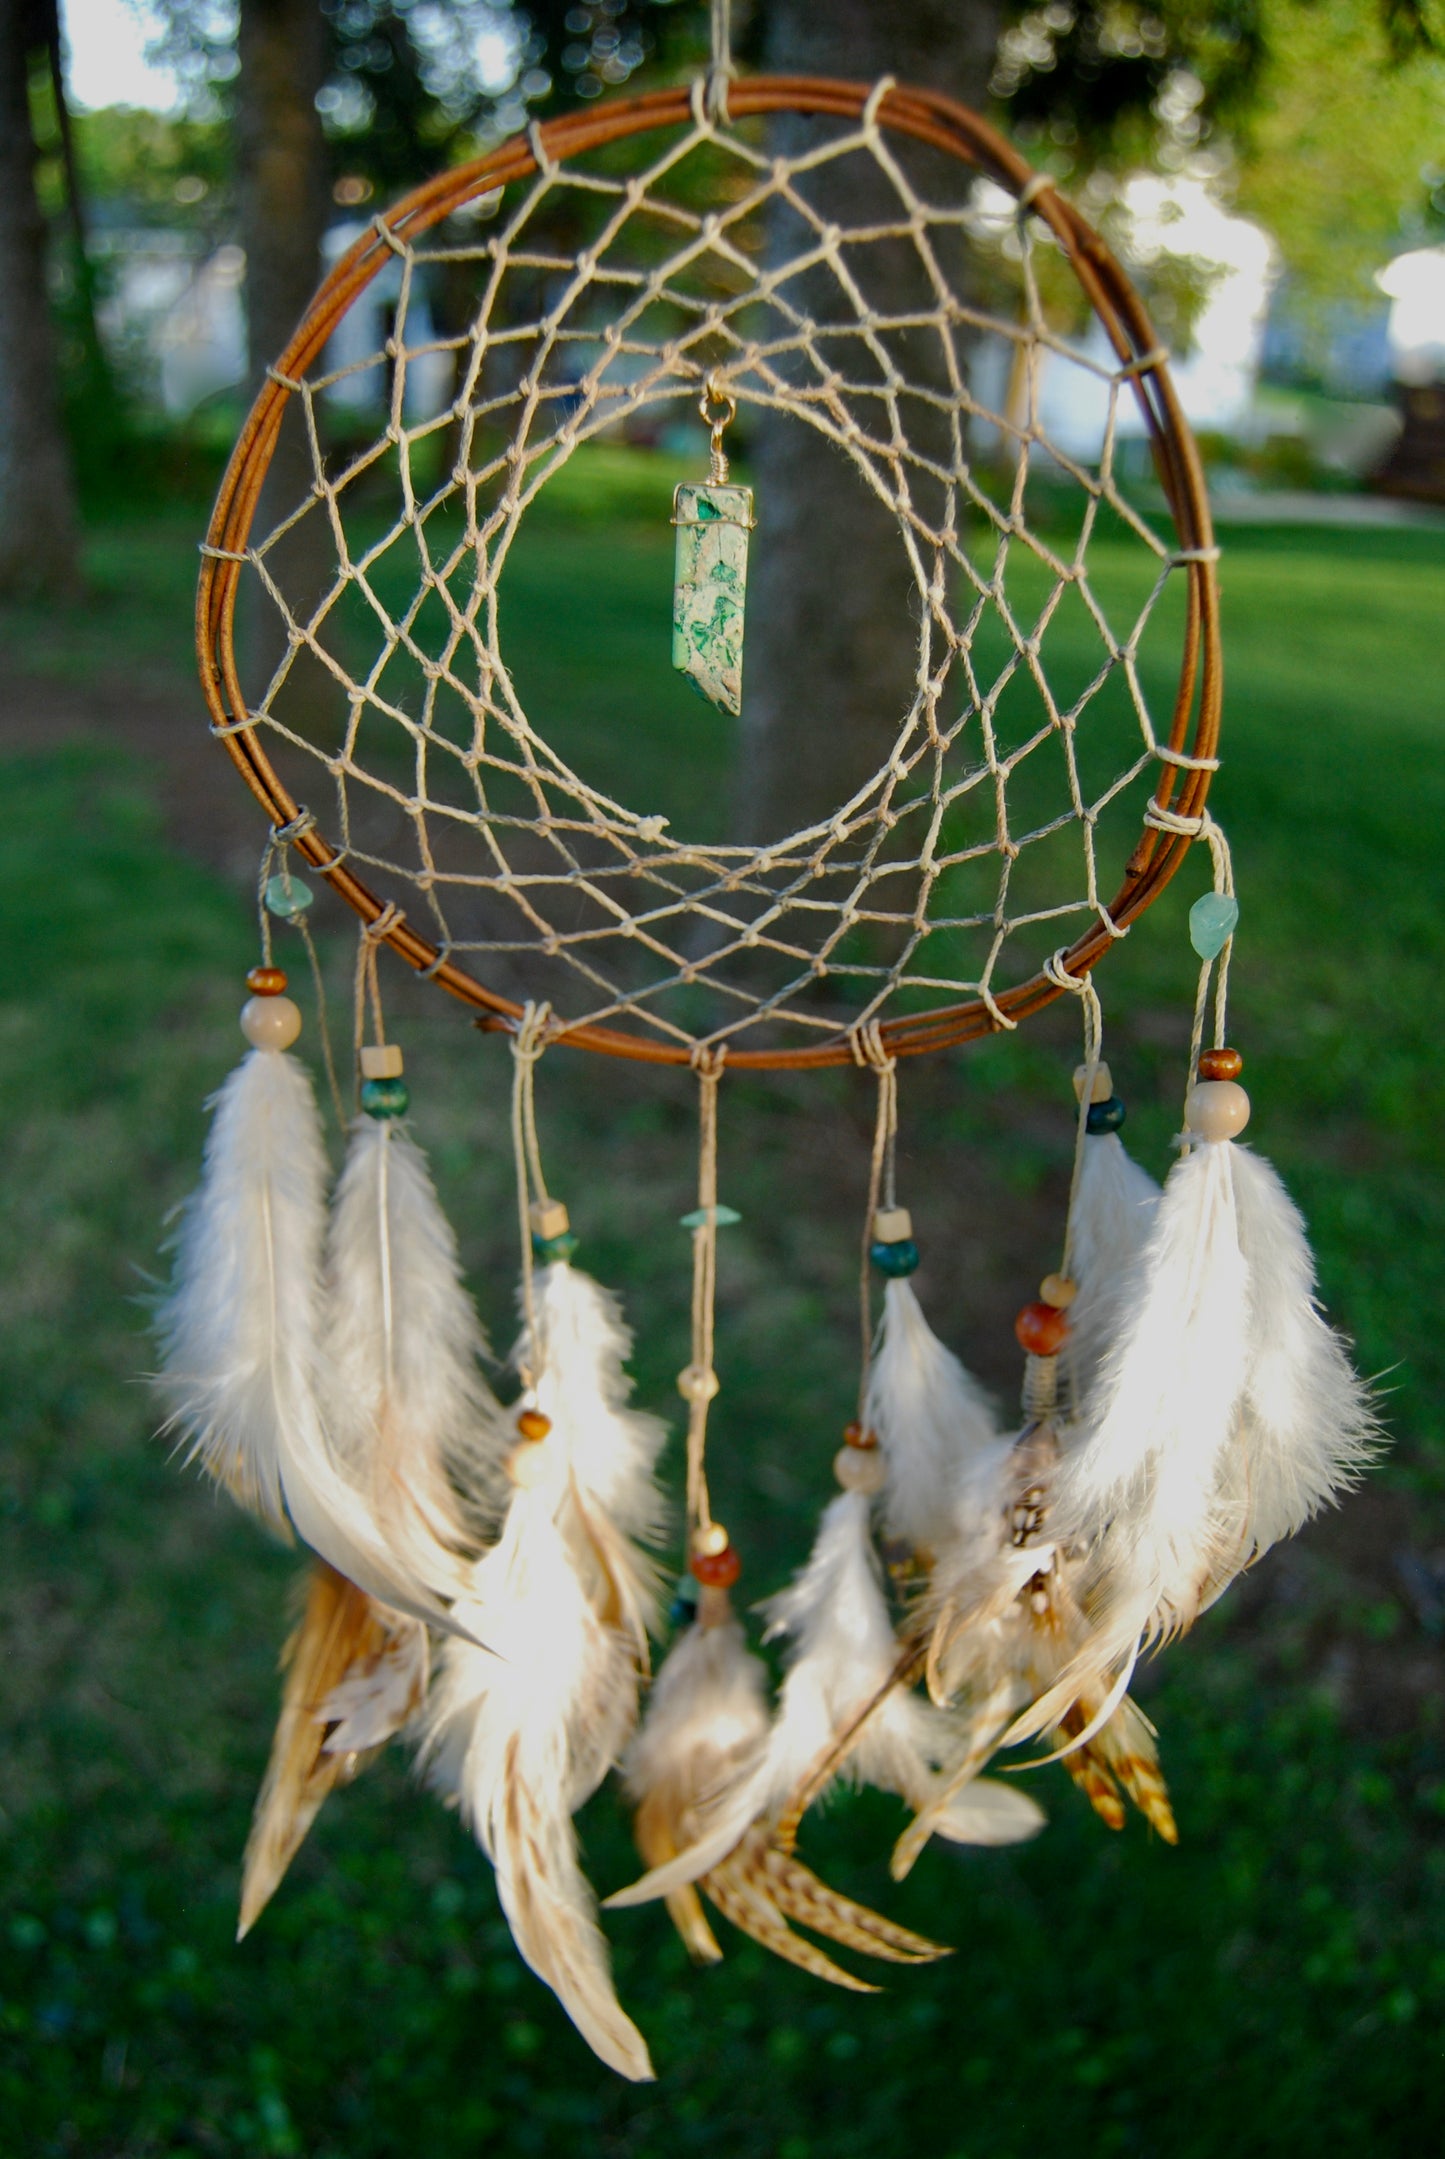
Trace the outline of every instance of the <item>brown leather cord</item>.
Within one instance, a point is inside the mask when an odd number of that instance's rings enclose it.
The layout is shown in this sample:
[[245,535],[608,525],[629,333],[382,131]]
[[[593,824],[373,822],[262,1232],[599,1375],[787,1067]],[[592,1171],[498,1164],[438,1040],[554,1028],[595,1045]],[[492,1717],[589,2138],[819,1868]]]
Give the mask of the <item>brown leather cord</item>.
[[[274,826],[290,826],[299,812],[246,716],[233,643],[237,589],[256,509],[289,397],[352,303],[396,252],[474,198],[539,171],[538,155],[552,163],[640,134],[689,126],[695,119],[692,93],[681,86],[562,116],[414,189],[345,253],[330,272],[254,404],[228,465],[208,529],[197,596],[197,649],[202,687],[214,730]],[[1054,233],[1128,378],[1151,442],[1156,470],[1178,537],[1188,596],[1179,679],[1166,746],[1168,754],[1151,803],[1177,820],[1197,820],[1205,805],[1220,730],[1222,664],[1212,525],[1199,457],[1147,311],[1104,241],[1051,184],[1028,195],[1030,211]],[[872,105],[877,124],[955,157],[1019,199],[1040,177],[986,121],[940,93],[891,85]],[[1063,993],[1058,982],[1043,972],[993,996],[881,1021],[878,1036],[888,1056],[907,1057],[953,1046],[1025,1019]],[[867,85],[807,77],[757,77],[728,84],[730,120],[785,112],[860,121],[876,93]],[[404,960],[479,1013],[478,1025],[514,1031],[526,1009],[488,988],[400,919],[381,938]],[[1185,857],[1194,834],[1146,824],[1106,914],[1121,933],[1158,897]],[[312,822],[290,844],[369,925],[387,918],[389,905],[369,889]],[[686,1044],[658,1041],[625,1028],[597,1024],[558,1029],[554,1042],[657,1064],[687,1066],[694,1055]],[[842,1028],[835,1038],[803,1048],[728,1048],[729,1068],[801,1069],[852,1064],[852,1035]],[[1086,974],[1115,940],[1101,919],[1072,943],[1058,964],[1075,978]]]

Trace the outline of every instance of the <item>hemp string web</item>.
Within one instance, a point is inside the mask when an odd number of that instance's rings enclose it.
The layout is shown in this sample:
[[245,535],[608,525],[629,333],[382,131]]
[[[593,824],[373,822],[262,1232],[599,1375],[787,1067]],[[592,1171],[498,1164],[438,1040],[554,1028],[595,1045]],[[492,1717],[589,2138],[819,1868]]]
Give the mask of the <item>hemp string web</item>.
[[[1161,603],[1181,567],[1213,560],[1213,546],[1172,546],[1155,526],[1159,504],[1124,479],[1126,413],[1157,395],[1166,356],[1154,349],[1124,361],[1082,329],[1073,269],[1039,213],[1050,183],[1040,175],[1006,208],[963,169],[944,190],[918,181],[879,114],[885,81],[853,125],[829,119],[806,150],[783,158],[732,100],[697,87],[686,124],[667,128],[651,164],[629,171],[613,147],[556,160],[534,128],[535,175],[477,197],[414,240],[376,220],[391,255],[389,321],[378,343],[355,308],[289,388],[312,451],[312,491],[238,554],[213,546],[208,570],[235,566],[285,638],[283,656],[222,733],[250,730],[298,797],[330,788],[326,862],[404,892],[407,928],[435,942],[427,974],[486,955],[485,978],[553,1004],[556,1031],[620,1023],[643,1051],[689,1060],[698,1045],[806,1050],[875,1021],[927,1020],[942,1002],[976,997],[990,1025],[1011,1024],[999,998],[1045,965],[1061,934],[1121,936],[1099,860],[1105,837],[1121,857],[1153,794],[1156,844],[1199,821],[1169,818],[1168,790],[1216,762],[1173,745],[1189,727],[1153,718],[1150,686],[1179,633]],[[542,712],[507,658],[508,571],[528,515],[578,450],[623,427],[672,423],[713,378],[746,417],[768,408],[821,433],[893,518],[917,596],[916,678],[876,772],[829,816],[761,845],[675,833],[655,807],[626,805],[593,778],[585,716]],[[851,161],[885,185],[897,213],[842,230],[811,199],[819,179]],[[307,519],[323,521],[334,567],[319,599],[287,590],[284,544]],[[1073,454],[1050,386],[1067,379],[1091,397],[1100,431],[1097,465]],[[892,315],[869,299],[869,261],[908,250],[919,301]],[[427,300],[449,283],[468,292],[465,328],[438,328]],[[760,573],[766,575],[766,473],[757,475]],[[694,714],[678,748],[727,723]],[[380,390],[386,418],[355,438]],[[343,417],[353,446],[324,446]],[[823,320],[805,303],[826,287]]]

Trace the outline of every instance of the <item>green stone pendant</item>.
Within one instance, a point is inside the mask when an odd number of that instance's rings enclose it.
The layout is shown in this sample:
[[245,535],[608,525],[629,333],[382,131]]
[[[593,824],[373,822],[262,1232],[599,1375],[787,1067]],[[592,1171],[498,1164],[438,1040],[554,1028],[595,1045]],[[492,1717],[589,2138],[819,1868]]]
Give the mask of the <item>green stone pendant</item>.
[[736,717],[741,710],[741,677],[749,534],[754,521],[751,489],[728,484],[728,464],[722,449],[723,433],[737,410],[732,398],[710,379],[699,406],[711,430],[712,467],[707,483],[683,483],[676,488],[672,521],[676,529],[672,663],[709,702]]
[[740,714],[744,619],[749,533],[753,522],[751,489],[730,485],[683,483],[676,488],[673,520],[676,530],[672,657],[674,664],[712,704],[733,715]]

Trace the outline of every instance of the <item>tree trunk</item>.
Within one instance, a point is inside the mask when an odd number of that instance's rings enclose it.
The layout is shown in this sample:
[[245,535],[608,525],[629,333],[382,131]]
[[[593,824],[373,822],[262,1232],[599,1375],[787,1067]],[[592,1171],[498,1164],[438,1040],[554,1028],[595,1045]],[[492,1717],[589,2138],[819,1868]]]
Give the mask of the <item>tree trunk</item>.
[[[258,393],[269,367],[278,361],[319,282],[327,205],[327,153],[316,98],[325,77],[326,28],[318,0],[240,0],[236,137],[251,389]],[[304,517],[266,559],[301,624],[328,587],[335,556],[325,516],[319,509]],[[308,498],[315,475],[303,413],[293,398],[275,450],[251,534],[256,543]],[[243,678],[249,703],[258,703],[286,649],[285,624],[276,607],[252,588],[241,627]],[[289,718],[304,718],[301,706],[321,690],[324,671],[303,657],[289,672],[284,694]]]
[[[843,804],[880,765],[912,699],[918,652],[918,594],[891,514],[870,495],[843,455],[806,424],[764,411],[753,436],[759,522],[749,594],[738,823],[754,842],[781,836]],[[978,104],[986,92],[1001,16],[1001,0],[827,0],[768,0],[765,63],[770,71],[873,80],[885,73]],[[808,186],[812,205],[845,227],[900,213],[882,174],[856,159],[821,172]],[[873,249],[859,275],[872,306],[892,312],[919,298],[921,274],[910,249],[900,243]],[[836,282],[825,273],[790,283],[819,322],[841,310]],[[792,156],[817,137],[817,123],[789,116],[775,124],[777,148]],[[799,243],[790,212],[781,213],[770,237],[776,253],[787,253]],[[938,370],[928,352],[906,353],[911,379],[928,380]],[[953,167],[946,182],[955,191],[968,184],[963,168]]]
[[77,592],[80,582],[78,524],[74,486],[58,400],[56,343],[46,287],[45,232],[34,183],[35,150],[28,95],[34,16],[26,0],[0,0],[0,592],[8,596],[62,595]]

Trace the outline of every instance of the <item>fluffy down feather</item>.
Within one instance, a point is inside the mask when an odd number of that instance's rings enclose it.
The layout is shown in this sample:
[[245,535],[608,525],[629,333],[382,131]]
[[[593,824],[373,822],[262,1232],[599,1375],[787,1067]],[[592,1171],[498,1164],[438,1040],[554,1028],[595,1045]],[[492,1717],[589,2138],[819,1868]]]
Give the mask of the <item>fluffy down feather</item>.
[[1069,1311],[1070,1330],[1063,1356],[1073,1395],[1080,1402],[1087,1400],[1125,1310],[1131,1275],[1149,1234],[1160,1196],[1160,1186],[1130,1158],[1117,1134],[1086,1135],[1071,1219],[1071,1272],[1079,1288]]
[[522,1338],[515,1360],[537,1373],[536,1405],[552,1422],[549,1452],[557,1467],[553,1501],[596,1607],[617,1620],[632,1637],[639,1663],[646,1664],[647,1637],[658,1625],[657,1567],[636,1541],[651,1542],[659,1535],[666,1514],[653,1469],[667,1430],[659,1419],[628,1407],[633,1384],[624,1364],[633,1344],[616,1298],[564,1261],[543,1269],[536,1284],[537,1341]]
[[510,1433],[478,1367],[486,1346],[473,1304],[462,1285],[454,1236],[438,1202],[424,1158],[407,1134],[390,1121],[362,1116],[355,1124],[332,1211],[327,1243],[323,1319],[323,1369],[328,1421],[339,1455],[367,1497],[394,1550],[412,1574],[424,1578],[438,1572],[438,1550],[453,1554],[469,1542],[448,1470],[471,1486],[503,1491],[502,1465]]
[[960,1467],[996,1442],[997,1428],[987,1398],[953,1353],[932,1333],[907,1279],[891,1279],[887,1285],[878,1343],[869,1374],[864,1416],[884,1446],[888,1475],[883,1502],[886,1531],[924,1553],[931,1552],[946,1533]]
[[494,1865],[502,1907],[521,1956],[557,1997],[598,2058],[632,2081],[653,2075],[644,2041],[617,2002],[593,1897],[580,1868],[572,1814],[591,1793],[624,1742],[633,1706],[633,1664],[625,1639],[598,1619],[582,1590],[544,1489],[516,1491],[499,1543],[474,1569],[474,1631],[497,1652],[491,1656],[455,1639],[445,1645],[422,1749],[431,1784],[456,1802]]
[[217,1095],[201,1186],[182,1216],[173,1287],[159,1314],[164,1357],[161,1385],[171,1406],[170,1424],[189,1440],[189,1454],[247,1505],[279,1524],[288,1516],[302,1540],[350,1580],[387,1604],[448,1627],[447,1601],[461,1586],[461,1568],[444,1555],[424,1579],[392,1552],[362,1492],[343,1471],[324,1425],[318,1399],[320,1284],[326,1166],[311,1083],[301,1064],[283,1053],[252,1049]]
[[733,1851],[767,1806],[772,1780],[769,1758],[770,1723],[765,1667],[748,1652],[742,1624],[730,1616],[710,1625],[697,1621],[682,1633],[657,1674],[640,1731],[623,1764],[627,1789],[639,1811],[647,1809],[650,1849],[642,1848],[650,1869],[642,1878],[605,1900],[607,1908],[628,1908],[687,1888]]
[[[840,1767],[842,1777],[897,1794],[915,1811],[926,1807],[939,1787],[938,1768],[956,1753],[957,1737],[949,1718],[903,1684],[890,1685],[901,1655],[882,1589],[870,1531],[870,1503],[863,1494],[843,1492],[826,1508],[809,1561],[789,1588],[767,1602],[768,1636],[788,1636],[792,1645],[770,1745],[773,1811],[781,1810],[853,1716],[875,1704]],[[991,1788],[970,1804],[961,1798],[938,1816],[938,1827],[954,1841],[972,1842],[975,1827],[983,1843],[1009,1842],[1032,1835],[1044,1825],[1042,1812],[1022,1793]]]

